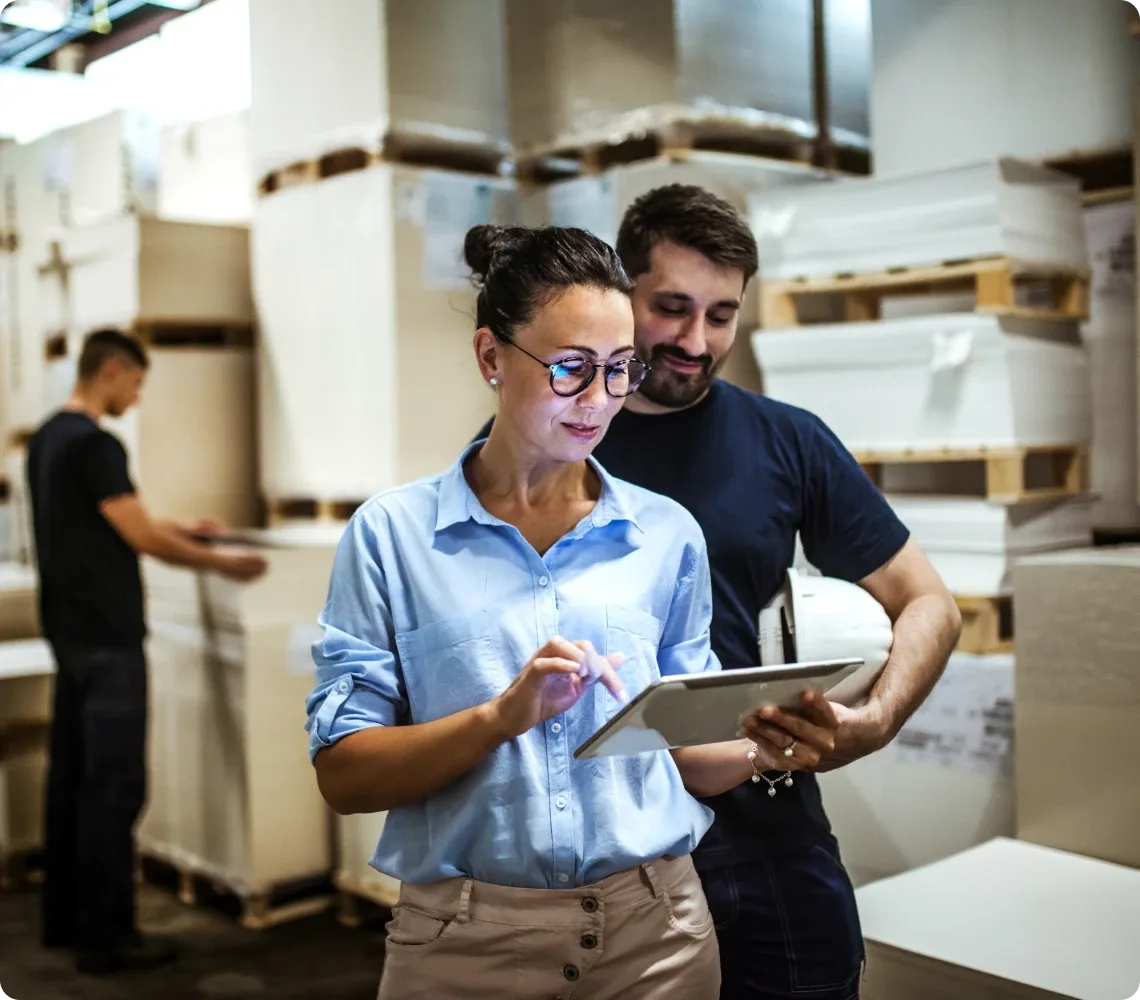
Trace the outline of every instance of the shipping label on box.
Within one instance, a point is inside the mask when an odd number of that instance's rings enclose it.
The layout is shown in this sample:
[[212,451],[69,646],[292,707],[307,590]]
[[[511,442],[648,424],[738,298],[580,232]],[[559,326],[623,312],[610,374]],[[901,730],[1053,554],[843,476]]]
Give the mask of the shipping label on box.
[[469,290],[471,286],[469,269],[464,261],[463,250],[466,233],[474,226],[494,222],[494,186],[491,182],[472,177],[436,172],[425,172],[422,178],[423,192],[423,279],[425,288],[439,290]]
[[1087,207],[1084,212],[1085,229],[1091,267],[1091,293],[1095,299],[1108,298],[1132,301],[1135,295],[1135,204],[1130,201]]
[[613,181],[607,177],[590,177],[576,179],[554,185],[550,192],[550,209],[552,225],[563,227],[577,227],[587,230],[612,246],[616,244],[617,234],[617,209]]
[[1012,766],[1014,672],[1012,655],[977,657],[966,654],[955,654],[930,696],[904,726],[888,749],[900,763],[930,763],[991,774],[1010,774]]

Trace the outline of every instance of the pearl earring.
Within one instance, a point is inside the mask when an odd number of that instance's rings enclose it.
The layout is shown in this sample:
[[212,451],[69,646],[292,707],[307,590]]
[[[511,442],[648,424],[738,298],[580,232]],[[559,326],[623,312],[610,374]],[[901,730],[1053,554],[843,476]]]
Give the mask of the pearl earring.
[[496,377],[492,377],[490,380],[490,385],[495,388],[499,383],[499,379]]

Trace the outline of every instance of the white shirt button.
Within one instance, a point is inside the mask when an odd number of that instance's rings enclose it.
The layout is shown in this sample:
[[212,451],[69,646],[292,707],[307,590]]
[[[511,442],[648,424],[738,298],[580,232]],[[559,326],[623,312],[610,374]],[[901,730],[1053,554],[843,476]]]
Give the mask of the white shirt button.
[[550,730],[553,734],[557,734],[561,732],[562,727],[560,723],[555,722],[551,724]]
[[569,876],[564,873],[558,876],[558,881],[561,883],[565,883],[569,881]]
[[342,693],[346,693],[349,689],[349,682],[346,680],[342,680],[337,684],[338,690]]
[[549,582],[548,577],[543,576],[538,579],[539,585],[543,587],[547,586]]
[[567,801],[564,797],[560,796],[555,800],[556,807],[561,810],[565,808],[567,804]]

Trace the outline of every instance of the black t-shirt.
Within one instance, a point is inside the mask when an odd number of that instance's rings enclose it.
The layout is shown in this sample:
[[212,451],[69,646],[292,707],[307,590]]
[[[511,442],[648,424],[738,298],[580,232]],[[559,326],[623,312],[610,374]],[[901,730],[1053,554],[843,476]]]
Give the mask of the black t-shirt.
[[62,410],[47,420],[33,435],[28,446],[27,468],[40,581],[41,620],[45,637],[56,645],[123,649],[138,645],[145,635],[143,596],[138,556],[100,513],[99,505],[108,498],[134,493],[126,453],[120,441],[84,414]]
[[[625,410],[619,412],[593,454],[611,474],[677,500],[693,514],[704,532],[709,551],[713,597],[712,645],[725,670],[759,664],[758,621],[760,611],[777,592],[795,555],[795,535],[799,532],[807,559],[826,575],[855,582],[882,566],[905,544],[909,533],[860,467],[823,422],[809,412],[754,394],[718,379],[702,402],[686,410],[660,415],[641,415]],[[766,784],[747,783],[707,801],[717,818],[693,855],[697,866],[706,868],[752,861],[783,848],[799,848],[831,833],[814,774],[796,775],[792,789],[779,784],[776,797],[769,797]]]

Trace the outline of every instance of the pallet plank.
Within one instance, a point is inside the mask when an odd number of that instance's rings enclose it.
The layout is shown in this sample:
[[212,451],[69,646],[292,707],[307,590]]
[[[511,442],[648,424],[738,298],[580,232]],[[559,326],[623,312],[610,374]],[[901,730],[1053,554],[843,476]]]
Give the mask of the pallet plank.
[[1000,595],[983,597],[956,595],[955,600],[962,617],[962,631],[957,647],[958,651],[981,655],[1012,652],[1014,645],[1013,602],[1010,595]]
[[[883,299],[895,295],[943,294],[957,291],[974,293],[976,312],[1048,320],[1086,320],[1089,312],[1089,272],[1085,269],[1026,264],[1003,256],[965,261],[948,261],[938,265],[888,269],[866,273],[770,280],[761,283],[761,321],[764,329],[778,329],[808,325],[799,318],[799,302],[807,296],[838,295],[844,299],[846,322],[879,319]],[[1050,305],[1044,308],[1018,304],[1018,289],[1036,285],[1049,292]]]

